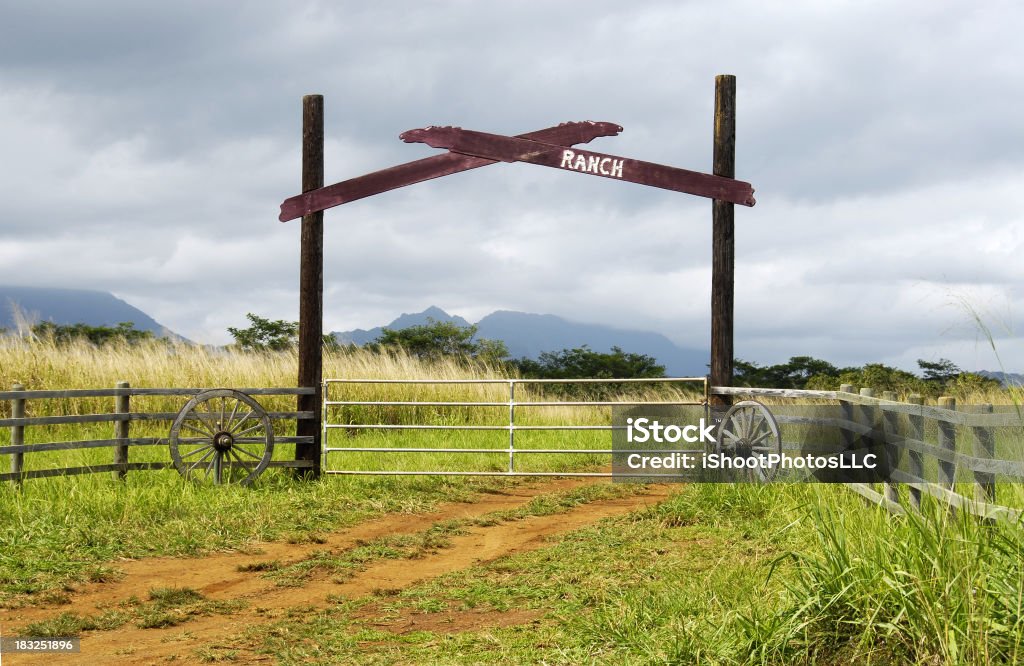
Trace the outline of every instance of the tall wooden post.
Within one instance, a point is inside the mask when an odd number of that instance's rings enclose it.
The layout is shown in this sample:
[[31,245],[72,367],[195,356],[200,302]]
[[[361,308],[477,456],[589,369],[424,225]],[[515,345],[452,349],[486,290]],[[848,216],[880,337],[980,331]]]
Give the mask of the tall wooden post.
[[[297,405],[298,411],[312,411],[316,418],[297,421],[297,436],[313,436],[313,444],[296,444],[296,460],[310,461],[313,467],[299,472],[315,477],[319,476],[321,469],[321,397],[323,334],[323,211],[303,216],[301,230],[300,293],[298,355],[298,387],[315,387],[315,394],[298,396]],[[324,185],[324,108],[322,95],[305,95],[303,99],[302,192],[318,189]]]
[[[10,473],[20,475],[24,470],[24,452],[11,453],[10,464]],[[24,445],[24,433],[25,425],[10,426],[10,444],[13,446],[20,446]],[[25,400],[22,398],[16,398],[11,400],[11,417],[16,419],[25,418]],[[19,383],[12,384],[12,391],[24,391],[25,387]],[[12,481],[13,484],[20,487],[22,482],[21,477],[17,476]]]
[[[114,448],[114,464],[123,466],[114,472],[114,477],[120,479],[126,478],[129,459],[129,450],[130,424],[129,420],[115,421],[114,437],[122,442]],[[115,414],[130,414],[130,397],[126,394],[115,396]],[[128,381],[119,381],[114,388],[126,390],[131,387]]]
[[[710,381],[713,386],[730,386],[732,381],[734,355],[733,338],[734,284],[735,251],[734,246],[734,204],[714,199],[712,203],[713,227],[712,254],[711,337]],[[735,111],[736,80],[734,75],[717,75],[715,82],[715,102],[713,168],[714,175],[735,178]],[[715,396],[714,402],[721,405],[729,404],[726,396]]]
[[[924,417],[922,411],[908,413],[908,438],[920,442],[924,441]],[[922,453],[909,448],[909,474],[922,482],[924,477],[924,458]],[[922,493],[921,489],[910,486],[909,495],[912,507],[917,511],[921,510]],[[911,394],[907,399],[908,403],[919,406],[923,406],[924,402],[923,396],[916,394]]]

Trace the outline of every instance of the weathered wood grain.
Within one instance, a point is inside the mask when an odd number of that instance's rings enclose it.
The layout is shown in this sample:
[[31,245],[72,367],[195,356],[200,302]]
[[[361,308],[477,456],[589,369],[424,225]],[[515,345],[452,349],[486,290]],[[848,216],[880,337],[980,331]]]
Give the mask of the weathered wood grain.
[[[973,427],[971,431],[974,441],[975,458],[986,460],[995,458],[995,437],[991,427]],[[976,466],[974,470],[975,488],[975,498],[980,502],[992,503],[996,502],[996,488],[995,477],[993,473],[979,470]],[[993,409],[992,404],[984,404],[979,407],[979,411],[983,413],[991,413]]]
[[[716,386],[731,386],[733,377],[734,349],[733,333],[735,244],[734,203],[714,199],[712,203],[712,253],[710,382]],[[728,178],[735,178],[735,149],[736,81],[733,75],[718,75],[715,81],[715,103],[713,145],[713,175]],[[730,403],[723,393],[717,393],[713,403],[724,405]]]
[[[115,447],[113,459],[113,463],[121,467],[115,473],[115,478],[124,479],[127,473],[127,464],[129,460],[128,445],[120,444]],[[115,402],[114,412],[120,414],[130,414],[130,395],[119,395],[114,398]],[[129,438],[130,421],[116,421],[114,425],[115,430],[114,435],[115,439],[124,441]],[[116,389],[129,389],[129,382],[117,382]]]
[[[938,446],[950,452],[956,453],[956,427],[948,421],[938,421]],[[938,482],[952,491],[955,480],[955,463],[939,459]],[[939,398],[939,407],[946,410],[955,411],[957,402],[951,397],[945,396]]]
[[[313,419],[301,421],[297,426],[297,434],[314,438],[312,443],[295,445],[295,459],[309,461],[309,474],[314,477],[319,476],[321,456],[321,403],[323,332],[323,210],[302,216],[301,230],[298,353],[298,385],[315,387],[314,394],[305,394],[297,396],[297,410],[314,413]],[[322,95],[308,95],[303,97],[302,192],[308,192],[324,187],[324,103]]]
[[[25,412],[25,400],[17,395],[23,391],[24,387],[20,384],[14,384],[12,387],[14,396],[11,400],[11,412],[14,419],[24,418]],[[20,474],[23,469],[23,464],[24,452],[20,451],[12,452],[10,463],[10,469],[15,478],[20,484]],[[18,424],[16,425],[12,424],[10,428],[10,434],[11,444],[16,447],[23,444],[24,440],[24,425]]]

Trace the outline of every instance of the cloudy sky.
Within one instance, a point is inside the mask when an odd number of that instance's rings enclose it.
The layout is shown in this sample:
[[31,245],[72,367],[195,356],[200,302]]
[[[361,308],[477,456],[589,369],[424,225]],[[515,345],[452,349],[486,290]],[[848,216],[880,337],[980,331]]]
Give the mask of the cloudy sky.
[[[714,76],[734,73],[738,89],[737,177],[756,186],[757,207],[736,209],[736,351],[741,358],[767,363],[806,353],[847,365],[879,360],[913,369],[915,359],[950,358],[968,369],[999,369],[975,315],[994,336],[1006,370],[1024,370],[1024,229],[1024,76],[1024,5],[1012,2],[608,2],[174,2],[0,2],[0,284],[108,289],[190,339],[227,343],[226,327],[244,325],[246,311],[273,318],[297,319],[299,224],[277,222],[279,203],[299,191],[301,96],[313,92],[326,96],[326,182],[331,183],[438,152],[397,140],[401,131],[438,123],[512,135],[572,120],[610,120],[626,128],[620,136],[595,140],[595,150],[710,172]],[[499,164],[337,207],[325,213],[325,325],[332,330],[369,327],[434,304],[472,320],[498,309],[551,313],[582,321],[658,331],[689,347],[709,345],[711,203],[705,199],[524,164]]]

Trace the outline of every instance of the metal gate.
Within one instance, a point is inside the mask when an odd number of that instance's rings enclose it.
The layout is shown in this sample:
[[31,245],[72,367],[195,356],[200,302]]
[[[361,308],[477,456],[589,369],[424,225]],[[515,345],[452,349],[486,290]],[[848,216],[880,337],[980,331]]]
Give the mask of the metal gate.
[[[708,407],[708,381],[706,377],[681,378],[613,379],[328,379],[323,381],[323,472],[329,474],[370,475],[535,476],[611,477],[611,471],[580,471],[571,461],[574,456],[607,456],[610,465],[612,452],[610,408],[644,406],[698,406],[706,416]],[[605,446],[517,446],[517,432],[522,440],[527,434],[555,431],[609,431]],[[491,469],[473,469],[471,464],[456,464],[456,469],[428,469],[384,468],[385,459],[418,457],[434,463],[444,455],[451,460],[507,454],[507,463],[487,465]],[[528,465],[517,464],[517,456],[535,459],[561,455],[565,470],[524,470]],[[590,418],[604,423],[564,423],[542,413],[566,409],[575,417],[589,410],[601,409],[601,415]],[[654,395],[652,399],[601,395],[601,386],[606,390],[636,389],[647,384]],[[491,438],[501,437],[498,445],[453,440],[469,432],[492,432]],[[373,444],[360,446],[351,443],[367,432],[381,433]],[[490,410],[492,421],[478,422],[469,416],[471,410]],[[573,386],[588,387],[591,399],[580,399],[566,388]],[[399,391],[402,399],[370,399]],[[443,399],[455,391],[463,394],[462,399]],[[444,437],[423,434],[432,431],[447,431]],[[478,393],[477,399],[465,398],[466,393]],[[554,394],[557,399],[539,399]],[[656,399],[674,391],[667,399]]]

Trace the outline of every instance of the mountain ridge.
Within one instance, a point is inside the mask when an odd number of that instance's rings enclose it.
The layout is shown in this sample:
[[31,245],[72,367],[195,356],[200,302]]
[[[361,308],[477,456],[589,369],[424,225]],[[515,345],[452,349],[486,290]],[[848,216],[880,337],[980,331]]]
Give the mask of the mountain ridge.
[[[0,328],[15,330],[19,324],[18,317],[25,317],[30,324],[48,320],[58,325],[85,324],[92,326],[115,326],[122,322],[132,322],[135,329],[152,332],[156,337],[171,337],[184,339],[155,320],[143,311],[108,292],[88,289],[59,288],[0,285]],[[16,309],[21,315],[15,315]]]
[[[504,341],[512,358],[536,358],[543,352],[556,352],[586,345],[595,351],[608,352],[614,345],[629,353],[639,353],[651,356],[666,367],[666,374],[674,376],[705,376],[709,352],[678,346],[661,333],[617,328],[600,324],[574,322],[555,315],[528,313],[506,310],[498,310],[483,317],[477,323],[477,337]],[[465,318],[451,314],[436,306],[431,306],[419,313],[404,313],[387,325],[366,329],[359,329],[330,333],[341,343],[351,343],[362,346],[376,339],[386,329],[399,330],[412,326],[427,324],[431,319],[442,322],[451,322],[463,327],[472,325]]]

